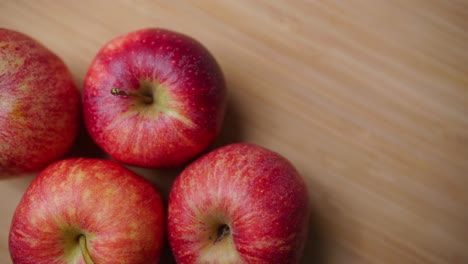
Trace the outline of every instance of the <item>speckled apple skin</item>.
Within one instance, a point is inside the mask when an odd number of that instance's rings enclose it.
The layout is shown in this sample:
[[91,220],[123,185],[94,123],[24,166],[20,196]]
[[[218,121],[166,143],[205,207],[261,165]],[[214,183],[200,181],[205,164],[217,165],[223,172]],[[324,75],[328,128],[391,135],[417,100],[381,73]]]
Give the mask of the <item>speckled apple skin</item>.
[[[170,193],[168,209],[168,232],[170,244],[177,262],[182,264],[199,263],[299,263],[308,231],[309,205],[307,188],[303,180],[291,163],[278,154],[256,145],[239,143],[219,148],[201,157],[186,168],[176,180]],[[232,233],[232,242],[216,253],[215,237],[209,235],[210,225],[213,221],[219,224],[228,224]],[[238,252],[229,254],[229,250]]]
[[0,175],[37,171],[66,153],[71,147],[76,137],[80,110],[80,95],[66,66],[60,58],[35,40],[21,33],[6,29],[0,28]]
[[85,264],[78,246],[77,235],[82,234],[86,235],[89,252],[94,263],[137,264],[153,264],[158,262],[163,242],[165,218],[163,203],[157,190],[146,180],[118,164],[111,161],[96,159],[74,158],[56,162],[49,166],[37,176],[26,191],[15,212],[12,222],[9,238],[9,248],[14,264],[57,264],[74,263]]
[[[142,29],[113,39],[100,50],[89,68],[84,84],[84,114],[86,126],[93,140],[115,160],[128,164],[145,167],[171,168],[180,166],[199,154],[213,142],[219,132],[224,115],[226,104],[226,87],[224,78],[220,68],[212,55],[200,43],[185,35],[162,29]],[[136,99],[131,97],[115,96],[110,93],[111,88],[118,88],[127,92],[138,92],[142,81],[157,84],[156,94],[164,93],[162,103],[156,102],[150,105],[143,105]]]

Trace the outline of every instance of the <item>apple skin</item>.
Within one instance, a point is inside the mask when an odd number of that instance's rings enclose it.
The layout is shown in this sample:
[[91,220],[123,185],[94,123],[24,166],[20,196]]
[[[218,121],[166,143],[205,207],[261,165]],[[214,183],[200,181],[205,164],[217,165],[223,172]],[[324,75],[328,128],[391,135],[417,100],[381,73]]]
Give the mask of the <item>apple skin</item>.
[[80,235],[85,235],[89,254],[94,263],[138,264],[143,263],[157,263],[160,255],[164,236],[165,213],[161,197],[153,186],[146,180],[113,161],[97,159],[73,158],[55,162],[42,171],[33,181],[22,198],[15,212],[10,229],[9,242],[9,250],[14,263],[58,264],[65,263],[85,263],[78,241]]
[[271,151],[256,145],[241,143],[236,143],[217,149],[203,156],[188,166],[176,180],[171,190],[168,208],[168,236],[173,253],[178,263],[298,263],[301,257],[308,230],[309,206],[308,192],[305,183],[294,167],[286,159]]
[[38,171],[51,162],[65,154],[71,147],[76,137],[79,120],[80,108],[80,95],[69,71],[61,59],[37,41],[21,33],[0,27],[0,176],[7,174],[18,174],[26,172]]
[[[218,134],[222,123],[226,106],[226,86],[222,71],[212,55],[200,43],[185,35],[167,30],[150,28],[132,32],[113,39],[100,50],[94,59],[85,78],[83,103],[85,123],[89,133],[95,142],[116,161],[136,166],[158,168],[174,168],[184,164],[207,148],[214,140]],[[110,92],[115,87],[127,94],[114,95]]]

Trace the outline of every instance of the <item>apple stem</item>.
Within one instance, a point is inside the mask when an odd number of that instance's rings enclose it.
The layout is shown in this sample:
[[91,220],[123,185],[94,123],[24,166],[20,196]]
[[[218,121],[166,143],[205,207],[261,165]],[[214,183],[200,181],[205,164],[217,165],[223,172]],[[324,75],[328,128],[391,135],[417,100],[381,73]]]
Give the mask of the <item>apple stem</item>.
[[82,234],[78,237],[80,248],[84,258],[86,264],[94,264],[93,260],[92,260],[88,250],[87,249],[87,245],[86,236]]
[[121,90],[118,88],[112,88],[110,92],[112,95],[117,96],[136,97],[140,97],[145,104],[150,104],[153,102],[153,98],[150,96],[145,95],[137,93],[128,92]]
[[224,224],[218,228],[218,230],[217,237],[213,244],[214,244],[222,240],[222,239],[230,234],[230,229],[228,225]]

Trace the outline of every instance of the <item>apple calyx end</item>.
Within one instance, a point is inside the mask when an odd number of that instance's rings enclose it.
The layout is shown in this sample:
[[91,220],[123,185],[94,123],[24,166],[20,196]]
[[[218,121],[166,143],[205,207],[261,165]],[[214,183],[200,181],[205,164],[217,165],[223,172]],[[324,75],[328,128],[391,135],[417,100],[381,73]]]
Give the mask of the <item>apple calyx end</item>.
[[225,237],[229,236],[231,232],[230,228],[227,224],[223,224],[218,227],[216,239],[214,240],[213,244],[215,244],[219,242],[225,238]]
[[80,234],[78,237],[78,240],[81,251],[83,255],[84,260],[86,264],[94,264],[94,263],[91,257],[87,248],[87,242],[86,237],[84,234]]
[[152,96],[138,93],[134,93],[121,90],[122,89],[116,88],[115,87],[111,89],[110,92],[113,96],[117,96],[132,97],[141,99],[144,104],[152,104],[154,100]]

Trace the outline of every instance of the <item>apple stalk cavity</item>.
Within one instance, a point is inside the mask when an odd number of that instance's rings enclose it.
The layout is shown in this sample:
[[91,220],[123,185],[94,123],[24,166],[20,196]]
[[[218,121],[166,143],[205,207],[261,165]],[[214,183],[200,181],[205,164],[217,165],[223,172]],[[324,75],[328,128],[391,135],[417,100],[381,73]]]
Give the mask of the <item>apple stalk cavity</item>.
[[214,243],[220,242],[224,238],[230,235],[230,229],[228,225],[224,224],[218,227],[217,235],[215,240]]

